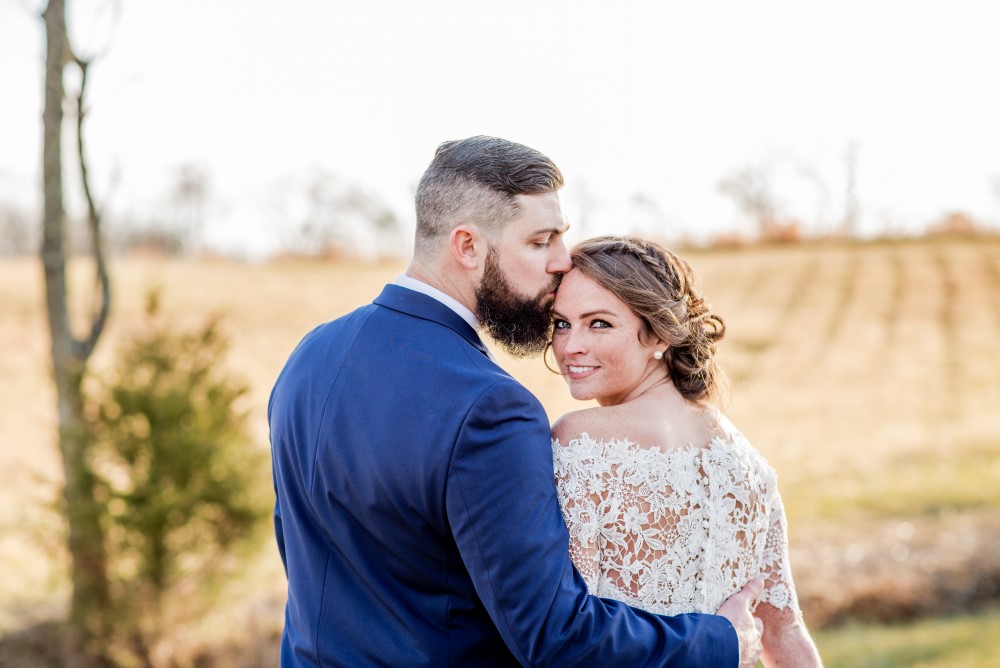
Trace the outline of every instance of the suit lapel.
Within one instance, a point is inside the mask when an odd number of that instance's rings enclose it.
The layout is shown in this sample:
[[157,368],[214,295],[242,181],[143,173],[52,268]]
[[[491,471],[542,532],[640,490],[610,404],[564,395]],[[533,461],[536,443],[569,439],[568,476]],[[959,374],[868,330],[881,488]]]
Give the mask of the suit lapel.
[[415,317],[433,321],[443,325],[453,330],[486,356],[490,357],[489,351],[482,342],[476,331],[460,316],[447,306],[431,297],[398,285],[388,284],[374,301],[375,304]]

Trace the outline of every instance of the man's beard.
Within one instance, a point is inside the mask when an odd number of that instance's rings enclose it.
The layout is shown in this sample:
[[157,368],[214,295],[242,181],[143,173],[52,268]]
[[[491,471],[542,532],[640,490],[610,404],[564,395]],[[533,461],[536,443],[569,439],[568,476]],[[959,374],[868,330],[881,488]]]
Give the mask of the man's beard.
[[518,295],[501,268],[494,249],[489,249],[482,281],[476,292],[476,314],[481,324],[493,340],[510,355],[521,358],[542,353],[550,339],[552,300],[547,295],[557,287],[562,275],[555,275],[551,286],[532,298],[524,298]]

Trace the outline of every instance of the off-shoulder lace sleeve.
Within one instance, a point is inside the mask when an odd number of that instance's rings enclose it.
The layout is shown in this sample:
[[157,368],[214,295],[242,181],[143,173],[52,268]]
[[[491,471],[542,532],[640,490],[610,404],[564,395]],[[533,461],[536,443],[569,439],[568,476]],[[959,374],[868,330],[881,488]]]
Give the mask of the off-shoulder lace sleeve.
[[643,448],[625,439],[597,441],[584,434],[564,445],[553,441],[556,486],[565,522],[569,530],[571,558],[594,595],[618,599],[650,611],[670,615],[686,612],[715,612],[722,602],[755,576],[766,579],[766,601],[778,608],[797,605],[788,567],[786,525],[773,471],[742,437],[716,440],[707,447],[671,449]]
[[561,509],[570,534],[570,553],[571,559],[586,582],[590,593],[596,595],[599,575],[600,528],[607,523],[600,510],[605,504],[599,490],[601,486],[598,477],[591,480],[582,479],[577,468],[565,454],[558,441],[553,441],[556,484],[559,494]]
[[762,560],[762,568],[761,577],[764,581],[764,588],[758,602],[769,604],[778,609],[790,608],[796,613],[800,612],[798,601],[792,578],[788,550],[787,521],[781,497],[775,488],[772,498],[770,524],[766,539]]

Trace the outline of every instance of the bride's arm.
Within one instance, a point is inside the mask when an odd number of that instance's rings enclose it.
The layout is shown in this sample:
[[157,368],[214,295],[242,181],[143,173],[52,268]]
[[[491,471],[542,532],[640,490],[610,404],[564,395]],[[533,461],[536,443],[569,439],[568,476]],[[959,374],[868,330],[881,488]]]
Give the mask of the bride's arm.
[[554,440],[555,478],[560,508],[569,533],[569,554],[574,565],[583,577],[591,594],[596,594],[600,570],[600,539],[599,532],[595,532],[597,518],[600,514],[600,498],[588,493],[575,462],[571,461],[563,445]]
[[581,435],[577,423],[580,417],[578,413],[565,415],[553,425],[553,452],[555,468],[555,480],[560,508],[570,536],[569,549],[571,560],[584,579],[591,594],[597,594],[600,572],[601,533],[597,531],[603,500],[599,494],[591,494],[587,488],[587,483],[592,473],[573,454],[573,446]]
[[763,575],[765,586],[754,615],[763,622],[762,649],[761,659],[767,668],[789,667],[802,668],[821,668],[822,662],[817,649],[804,623],[797,598],[788,555],[787,522],[780,496],[775,490],[769,532],[767,538],[768,565]]
[[762,641],[763,649],[761,660],[767,668],[791,667],[798,668],[821,668],[822,662],[814,643],[799,613],[791,608],[778,609],[768,603],[761,603],[753,614],[763,622],[763,632]]

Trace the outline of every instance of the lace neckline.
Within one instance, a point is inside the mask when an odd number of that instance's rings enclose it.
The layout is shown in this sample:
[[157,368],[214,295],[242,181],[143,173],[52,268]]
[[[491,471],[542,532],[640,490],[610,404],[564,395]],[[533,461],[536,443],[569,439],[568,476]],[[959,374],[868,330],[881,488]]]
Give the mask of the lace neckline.
[[562,447],[571,446],[575,444],[590,444],[600,447],[616,448],[627,447],[634,450],[655,452],[665,457],[669,457],[682,454],[689,455],[698,451],[716,449],[720,447],[736,447],[752,449],[751,445],[745,437],[729,420],[722,412],[715,411],[718,421],[718,432],[705,442],[699,444],[693,443],[687,443],[667,446],[658,444],[654,445],[646,445],[632,440],[627,436],[603,438],[592,437],[586,430],[570,440],[564,446],[557,438],[553,439],[553,445]]

